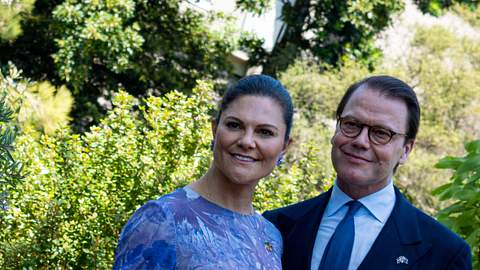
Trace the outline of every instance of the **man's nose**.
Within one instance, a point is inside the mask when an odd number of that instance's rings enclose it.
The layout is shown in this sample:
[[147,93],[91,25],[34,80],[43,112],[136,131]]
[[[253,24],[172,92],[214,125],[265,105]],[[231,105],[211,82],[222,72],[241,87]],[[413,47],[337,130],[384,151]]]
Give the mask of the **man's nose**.
[[369,132],[369,128],[366,126],[364,126],[358,136],[354,138],[353,143],[356,146],[364,148],[368,148],[370,145]]

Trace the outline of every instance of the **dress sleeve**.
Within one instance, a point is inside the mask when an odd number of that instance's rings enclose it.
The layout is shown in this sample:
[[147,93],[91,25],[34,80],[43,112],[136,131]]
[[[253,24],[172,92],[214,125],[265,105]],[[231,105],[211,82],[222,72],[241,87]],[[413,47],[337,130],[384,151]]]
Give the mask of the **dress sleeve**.
[[115,262],[113,268],[114,270],[127,269],[174,269],[176,262],[176,246],[175,223],[172,215],[165,206],[156,201],[151,201],[146,204],[136,211],[124,227],[120,236],[115,254]]

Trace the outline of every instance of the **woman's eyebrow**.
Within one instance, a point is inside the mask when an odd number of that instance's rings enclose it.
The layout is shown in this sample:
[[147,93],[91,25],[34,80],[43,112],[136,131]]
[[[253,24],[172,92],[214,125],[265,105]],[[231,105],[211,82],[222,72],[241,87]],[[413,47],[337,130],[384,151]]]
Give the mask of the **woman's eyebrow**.
[[[268,123],[261,123],[256,125],[259,127],[265,127],[272,128],[276,130],[278,130],[278,127],[276,125]],[[234,120],[239,122],[243,124],[243,121],[240,119],[234,116],[227,116],[226,115],[225,120]]]
[[275,125],[266,123],[264,124],[259,124],[258,126],[262,127],[266,127],[271,128],[277,130],[278,130],[278,127]]

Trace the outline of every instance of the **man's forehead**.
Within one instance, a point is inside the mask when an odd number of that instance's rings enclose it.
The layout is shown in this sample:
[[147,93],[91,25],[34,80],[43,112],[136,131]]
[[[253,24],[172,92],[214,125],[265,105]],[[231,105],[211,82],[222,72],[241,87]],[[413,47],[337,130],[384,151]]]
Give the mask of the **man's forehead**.
[[[364,124],[383,126],[391,128],[402,128],[403,125],[406,129],[408,117],[408,111],[406,103],[401,98],[385,95],[380,91],[365,87],[354,92],[347,103],[341,115],[343,117],[352,117],[359,121],[366,123]],[[400,130],[403,132],[406,130]]]

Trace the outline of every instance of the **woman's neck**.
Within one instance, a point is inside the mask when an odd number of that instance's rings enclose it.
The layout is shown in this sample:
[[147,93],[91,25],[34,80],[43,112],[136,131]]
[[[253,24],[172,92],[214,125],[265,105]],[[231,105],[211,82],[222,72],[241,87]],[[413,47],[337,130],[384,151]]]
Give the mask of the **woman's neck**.
[[253,196],[255,185],[244,185],[236,184],[230,181],[224,175],[214,168],[210,167],[206,174],[196,181],[188,185],[193,190],[198,193],[203,197],[208,200],[223,207],[242,214],[253,214],[254,212],[252,204]]

